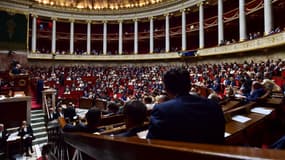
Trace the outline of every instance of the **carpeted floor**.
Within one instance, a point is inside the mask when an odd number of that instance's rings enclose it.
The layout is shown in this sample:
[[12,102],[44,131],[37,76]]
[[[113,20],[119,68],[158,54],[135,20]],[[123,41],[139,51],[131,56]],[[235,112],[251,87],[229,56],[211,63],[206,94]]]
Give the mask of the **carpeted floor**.
[[40,109],[41,108],[41,104],[38,104],[37,101],[37,96],[35,91],[31,88],[30,91],[32,97],[31,104],[31,108],[32,110],[36,109]]

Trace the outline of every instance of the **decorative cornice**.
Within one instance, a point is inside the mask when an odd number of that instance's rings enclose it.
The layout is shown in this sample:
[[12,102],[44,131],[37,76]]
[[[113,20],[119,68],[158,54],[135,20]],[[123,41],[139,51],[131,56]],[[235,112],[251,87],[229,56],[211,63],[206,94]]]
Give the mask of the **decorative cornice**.
[[138,19],[146,18],[152,16],[160,16],[166,14],[164,13],[169,13],[178,11],[182,8],[189,7],[196,5],[197,0],[173,0],[163,3],[159,6],[149,6],[149,7],[137,10],[131,10],[127,11],[125,10],[121,10],[109,12],[97,12],[88,10],[68,10],[61,8],[55,8],[37,4],[38,5],[28,5],[21,0],[17,3],[14,3],[14,0],[7,0],[5,1],[0,1],[0,6],[2,6],[9,9],[13,8],[15,10],[31,12],[37,14],[38,16],[49,17],[58,17],[62,19],[68,19],[71,17],[77,20],[84,20],[88,19],[100,21],[106,20],[109,21],[115,21],[119,19],[125,20],[129,20],[135,17]]
[[233,53],[243,52],[261,49],[266,48],[274,47],[284,45],[285,43],[285,32],[284,32],[272,35],[270,35],[265,37],[247,41],[236,43],[231,44],[223,46],[209,48],[205,48],[197,51],[198,56],[204,56],[217,55]]
[[[89,61],[115,61],[130,60],[134,60],[136,61],[137,59],[144,60],[149,60],[168,59],[178,59],[181,57],[175,52],[171,52],[173,53],[169,53],[151,54],[142,54],[122,55],[98,55],[83,55],[85,56],[79,55],[69,55],[71,54],[65,55],[58,55],[58,53],[55,57],[55,60],[76,60],[80,61],[84,60]],[[51,60],[53,56],[51,55],[53,54],[35,54],[29,53],[28,55],[28,59],[44,59],[48,60],[49,59]]]

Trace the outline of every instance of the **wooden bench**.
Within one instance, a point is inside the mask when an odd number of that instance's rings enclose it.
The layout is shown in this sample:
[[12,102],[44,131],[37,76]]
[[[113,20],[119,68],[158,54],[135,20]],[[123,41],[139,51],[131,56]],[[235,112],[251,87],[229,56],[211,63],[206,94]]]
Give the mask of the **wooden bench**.
[[98,135],[83,133],[68,133],[64,132],[63,135],[65,142],[76,150],[75,153],[83,153],[87,155],[93,159],[114,160],[122,160],[120,159],[129,160],[150,160],[155,159],[169,160],[178,159],[178,160],[213,159],[279,159],[285,156],[285,152],[278,150],[268,150],[246,147],[239,147],[219,145],[202,144],[192,143],[188,143],[171,141],[143,139],[139,139],[135,137],[117,137]]

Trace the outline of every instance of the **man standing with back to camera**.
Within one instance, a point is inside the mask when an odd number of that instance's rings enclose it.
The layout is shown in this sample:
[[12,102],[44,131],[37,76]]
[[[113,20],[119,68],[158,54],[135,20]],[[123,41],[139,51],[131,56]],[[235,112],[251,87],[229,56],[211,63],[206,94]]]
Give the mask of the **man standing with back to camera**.
[[222,110],[220,106],[215,102],[211,100],[201,97],[194,95],[190,95],[189,92],[191,87],[190,80],[189,72],[184,69],[172,69],[165,73],[163,80],[165,89],[170,99],[171,100],[155,105],[151,114],[151,119],[148,133],[147,138],[154,139],[159,139],[179,141],[192,142],[198,143],[221,144],[224,142],[225,123],[224,115]]

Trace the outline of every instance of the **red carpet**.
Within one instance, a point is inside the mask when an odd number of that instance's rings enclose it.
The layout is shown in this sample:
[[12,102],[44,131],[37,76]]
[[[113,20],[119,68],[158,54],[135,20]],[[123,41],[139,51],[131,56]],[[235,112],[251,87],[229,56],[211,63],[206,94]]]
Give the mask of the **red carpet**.
[[41,104],[37,104],[36,97],[32,96],[31,107],[32,110],[39,109],[41,108]]
[[30,92],[32,97],[31,104],[31,108],[32,110],[39,109],[42,107],[40,103],[39,105],[37,102],[37,99],[35,90],[32,89],[34,88],[30,88]]

